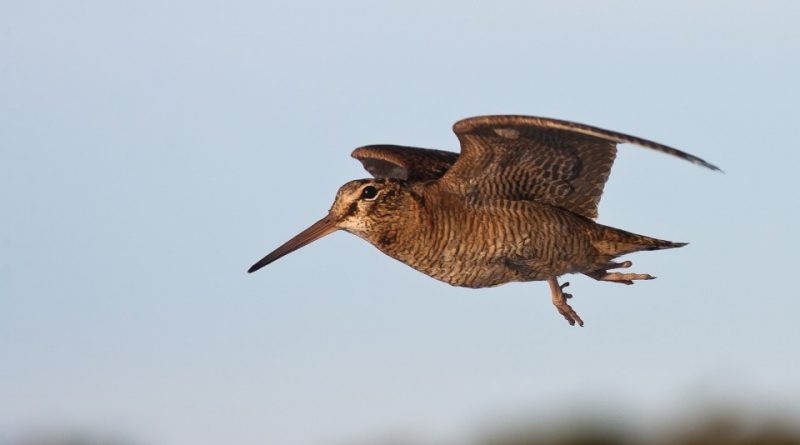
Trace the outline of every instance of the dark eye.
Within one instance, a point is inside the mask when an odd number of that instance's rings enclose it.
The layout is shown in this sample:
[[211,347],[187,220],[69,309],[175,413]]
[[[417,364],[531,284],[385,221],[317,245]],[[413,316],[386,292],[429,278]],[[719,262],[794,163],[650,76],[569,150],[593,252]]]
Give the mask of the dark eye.
[[378,190],[373,186],[366,186],[362,191],[362,193],[361,198],[365,200],[372,200],[376,198]]

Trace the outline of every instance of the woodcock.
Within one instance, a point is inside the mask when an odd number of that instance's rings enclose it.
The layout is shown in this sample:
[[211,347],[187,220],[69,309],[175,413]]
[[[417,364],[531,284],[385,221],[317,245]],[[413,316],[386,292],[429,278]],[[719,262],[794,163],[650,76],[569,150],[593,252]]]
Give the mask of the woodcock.
[[630,261],[614,262],[617,257],[637,251],[667,249],[685,245],[628,232],[596,223],[597,207],[616,154],[616,144],[629,143],[666,153],[717,171],[717,167],[691,154],[645,139],[567,121],[537,117],[502,115],[467,118],[456,123],[453,128],[461,144],[461,153],[393,145],[372,145],[358,148],[352,153],[375,178],[350,181],[339,189],[329,214],[251,266],[250,273],[305,245],[340,229],[361,237],[386,254],[434,278],[456,286],[480,288],[518,281],[548,281],[555,306],[571,325],[584,323],[566,300],[572,296],[563,291],[569,283],[558,284],[557,277],[570,273],[582,273],[596,280],[630,284],[637,280],[654,279],[652,275],[609,271],[632,266]]

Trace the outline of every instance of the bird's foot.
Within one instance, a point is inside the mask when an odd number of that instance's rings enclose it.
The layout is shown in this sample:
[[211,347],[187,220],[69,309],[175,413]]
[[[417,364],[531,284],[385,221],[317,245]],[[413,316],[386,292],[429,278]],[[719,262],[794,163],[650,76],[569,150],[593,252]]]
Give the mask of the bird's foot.
[[555,276],[547,279],[551,289],[552,302],[558,311],[569,323],[571,325],[577,324],[582,327],[584,323],[580,317],[567,302],[567,299],[571,298],[572,295],[564,292],[563,289],[569,286],[569,282],[566,282],[561,285],[559,285]]
[[623,284],[632,285],[634,280],[649,280],[657,278],[648,274],[623,273],[607,273],[597,279],[601,281],[617,282]]
[[620,263],[612,262],[607,263],[602,269],[607,271],[608,270],[613,269],[628,268],[632,266],[632,262],[630,261],[624,261]]
[[607,270],[621,268],[628,268],[632,265],[632,261],[625,261],[620,263],[610,262],[606,264],[601,268],[584,274],[596,280],[614,282],[629,285],[633,284],[633,280],[649,280],[657,278],[648,274],[624,273],[620,273],[616,272],[610,273]]

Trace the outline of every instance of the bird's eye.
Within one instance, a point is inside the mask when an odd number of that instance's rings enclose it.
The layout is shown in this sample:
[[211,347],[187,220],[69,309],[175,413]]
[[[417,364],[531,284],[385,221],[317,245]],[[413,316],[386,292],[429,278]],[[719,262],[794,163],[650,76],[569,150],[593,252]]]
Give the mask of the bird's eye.
[[373,186],[366,186],[362,191],[362,193],[361,198],[365,200],[373,200],[376,198],[378,190]]

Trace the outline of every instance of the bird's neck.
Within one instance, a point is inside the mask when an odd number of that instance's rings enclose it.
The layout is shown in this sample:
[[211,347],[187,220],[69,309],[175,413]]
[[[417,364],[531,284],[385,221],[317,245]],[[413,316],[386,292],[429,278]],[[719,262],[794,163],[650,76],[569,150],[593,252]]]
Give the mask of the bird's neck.
[[426,225],[428,221],[426,204],[423,191],[410,189],[404,191],[402,200],[397,208],[381,217],[380,224],[376,224],[369,232],[360,236],[388,255],[406,263],[413,254],[414,247],[420,243],[422,234],[426,232]]

